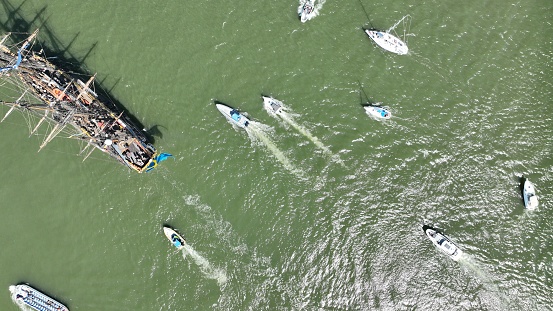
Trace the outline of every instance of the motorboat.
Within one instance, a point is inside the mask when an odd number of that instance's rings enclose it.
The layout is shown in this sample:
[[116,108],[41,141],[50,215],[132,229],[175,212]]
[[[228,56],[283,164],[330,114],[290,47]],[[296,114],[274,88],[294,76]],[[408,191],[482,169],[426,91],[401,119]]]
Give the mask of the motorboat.
[[536,194],[534,186],[527,178],[524,183],[523,194],[525,208],[532,210],[537,208],[539,203]]
[[167,226],[164,226],[163,229],[164,233],[167,238],[172,244],[175,247],[179,250],[183,249],[186,242],[184,238],[173,229]]
[[364,108],[367,114],[372,117],[378,119],[390,119],[392,115],[389,109],[381,106],[379,105],[366,105],[368,106],[364,106]]
[[236,125],[241,128],[246,128],[249,124],[250,120],[245,116],[235,109],[228,106],[224,104],[217,102],[216,101],[216,106],[217,108],[231,123]]
[[9,286],[9,288],[12,298],[17,304],[30,307],[31,309],[39,311],[70,311],[66,306],[52,298],[28,285],[24,284],[19,285],[15,285]]
[[425,225],[423,226],[423,230],[427,236],[433,243],[436,247],[446,254],[455,261],[458,261],[463,253],[450,239],[436,229],[430,227]]
[[308,0],[301,4],[298,8],[298,14],[301,22],[304,23],[309,20],[316,16],[315,15],[315,9],[314,0]]
[[271,97],[266,96],[262,96],[264,108],[270,113],[272,114],[279,115],[285,111],[285,109],[282,102],[278,100]]
[[381,31],[374,29],[364,29],[365,33],[376,43],[381,47],[386,50],[400,55],[404,55],[408,53],[408,49],[407,45],[403,41],[387,32]]

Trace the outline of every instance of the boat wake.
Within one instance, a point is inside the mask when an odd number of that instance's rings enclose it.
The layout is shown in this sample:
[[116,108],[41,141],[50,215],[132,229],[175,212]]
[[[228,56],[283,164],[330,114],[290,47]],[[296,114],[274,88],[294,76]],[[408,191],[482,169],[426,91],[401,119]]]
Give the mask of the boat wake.
[[281,112],[280,116],[281,116],[282,120],[293,127],[299,132],[306,137],[311,141],[326,154],[331,156],[333,155],[330,149],[323,144],[318,138],[311,134],[309,130],[295,122],[291,116],[287,113],[285,112]]
[[316,2],[315,7],[315,15],[318,15],[320,10],[321,10],[326,1],[327,0],[320,0]]
[[283,152],[279,150],[271,139],[266,134],[266,126],[262,124],[255,121],[251,121],[249,127],[245,128],[253,142],[256,138],[257,139],[264,143],[267,147],[273,154],[282,164],[285,168],[294,173],[302,176],[301,171],[297,170]]
[[20,303],[12,297],[11,299],[14,304],[22,311],[35,311],[35,310],[28,306],[24,304]]
[[223,269],[217,268],[212,267],[208,260],[195,251],[190,244],[186,244],[182,250],[182,255],[185,260],[188,254],[193,260],[200,268],[201,272],[208,278],[216,280],[219,286],[224,285],[227,281],[227,277],[226,273]]
[[478,279],[487,290],[487,293],[493,295],[489,300],[496,300],[501,307],[501,310],[512,310],[514,306],[510,300],[501,290],[497,285],[493,277],[479,264],[471,256],[464,252],[459,259],[458,262],[462,268],[471,273],[478,278]]
[[280,113],[281,119],[291,126],[295,128],[299,132],[315,144],[315,146],[322,150],[324,154],[329,156],[335,161],[344,167],[346,167],[344,163],[338,155],[333,154],[331,150],[326,146],[306,128],[294,121],[291,115],[284,111]]

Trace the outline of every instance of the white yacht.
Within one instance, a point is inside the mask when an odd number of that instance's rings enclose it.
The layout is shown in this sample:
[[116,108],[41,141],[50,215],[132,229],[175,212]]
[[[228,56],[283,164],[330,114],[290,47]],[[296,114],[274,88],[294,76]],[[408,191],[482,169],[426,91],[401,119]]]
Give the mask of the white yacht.
[[451,240],[439,231],[428,226],[423,226],[423,229],[428,238],[432,241],[435,246],[450,257],[457,262],[463,253]]

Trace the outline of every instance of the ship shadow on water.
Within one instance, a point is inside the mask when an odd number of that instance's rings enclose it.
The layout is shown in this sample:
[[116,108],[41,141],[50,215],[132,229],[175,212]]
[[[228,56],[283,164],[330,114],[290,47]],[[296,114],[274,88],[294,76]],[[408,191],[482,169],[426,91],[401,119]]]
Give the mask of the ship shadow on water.
[[[25,18],[22,9],[27,2],[26,0],[17,6],[13,5],[9,0],[0,0],[0,2],[5,12],[6,20],[0,20],[1,31],[3,34],[11,32],[13,37],[20,41],[24,41],[34,30],[39,29],[39,34],[36,40],[40,43],[41,53],[46,59],[59,68],[77,75],[81,75],[88,78],[92,76],[91,71],[86,66],[86,60],[92,53],[97,46],[97,42],[93,44],[81,57],[71,52],[71,48],[78,38],[80,33],[75,34],[68,44],[63,43],[55,34],[48,25],[47,5],[44,6],[34,14],[33,18]],[[106,106],[114,111],[121,113],[139,128],[142,129],[147,139],[150,143],[155,144],[155,137],[163,138],[159,125],[154,125],[146,130],[143,124],[111,94],[114,88],[119,84],[120,78],[109,88],[104,85],[106,80],[109,75],[104,73],[102,80],[98,79],[94,81],[95,89],[99,96],[104,99]]]
[[523,175],[519,177],[518,176],[519,188],[520,200],[519,200],[523,207],[524,205],[524,184],[527,178]]

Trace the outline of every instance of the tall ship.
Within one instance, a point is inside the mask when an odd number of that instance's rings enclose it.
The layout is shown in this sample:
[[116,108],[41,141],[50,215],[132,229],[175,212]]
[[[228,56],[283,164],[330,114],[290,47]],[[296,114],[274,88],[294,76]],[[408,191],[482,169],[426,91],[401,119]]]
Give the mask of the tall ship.
[[9,288],[12,298],[18,305],[22,305],[27,306],[34,310],[41,311],[70,311],[67,307],[61,303],[43,293],[25,284],[21,284],[19,285],[15,285],[9,286]]
[[60,133],[64,133],[65,137],[75,139],[84,143],[79,154],[84,156],[83,162],[96,149],[108,154],[113,158],[131,169],[140,173],[151,170],[162,160],[171,155],[167,154],[158,155],[154,146],[148,142],[148,136],[114,103],[95,88],[95,75],[88,76],[61,69],[48,60],[42,48],[38,51],[37,29],[34,33],[24,36],[20,34],[7,33],[0,40],[0,81],[3,94],[11,93],[8,101],[0,97],[0,103],[9,107],[2,121],[14,110],[22,112],[29,124],[30,135],[34,135],[43,123],[50,124],[42,142],[39,151]]

